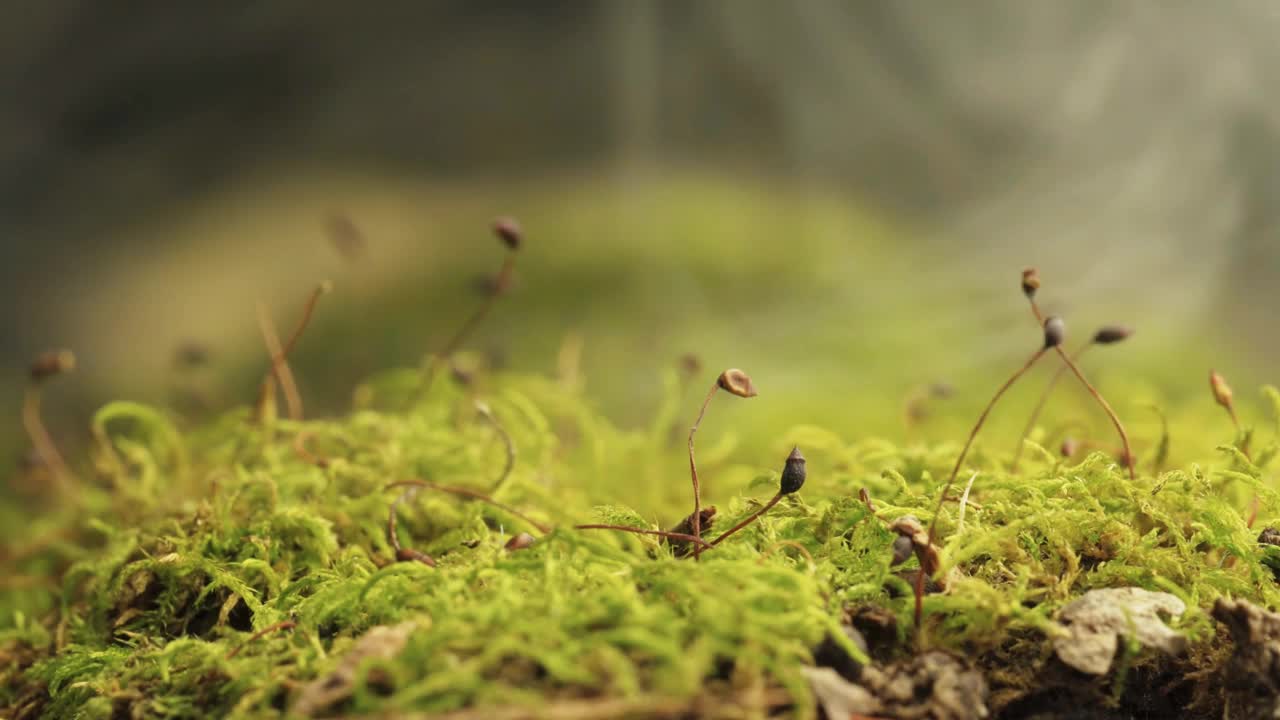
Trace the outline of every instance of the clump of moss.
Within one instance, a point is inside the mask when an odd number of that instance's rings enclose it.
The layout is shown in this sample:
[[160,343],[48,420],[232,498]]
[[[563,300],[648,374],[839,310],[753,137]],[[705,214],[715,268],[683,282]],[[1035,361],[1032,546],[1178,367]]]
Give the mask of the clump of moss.
[[[1266,513],[1280,506],[1265,477],[1275,441],[1250,459],[1230,445],[1204,463],[1131,481],[1115,460],[1097,452],[1076,463],[1040,450],[1013,475],[1003,455],[978,452],[972,464],[979,474],[960,528],[958,504],[944,503],[937,535],[950,590],[924,597],[925,625],[911,637],[912,589],[893,565],[895,535],[886,522],[910,515],[931,522],[939,483],[955,456],[955,445],[898,447],[876,438],[847,441],[825,430],[801,427],[779,435],[779,445],[804,447],[810,467],[803,493],[785,494],[768,513],[692,563],[655,538],[574,531],[571,525],[595,520],[638,527],[666,527],[686,509],[680,457],[670,444],[668,425],[628,432],[604,420],[576,391],[539,377],[500,375],[487,379],[483,416],[465,386],[438,382],[419,403],[401,404],[421,374],[407,369],[375,376],[357,394],[360,403],[348,416],[330,420],[256,422],[246,408],[184,433],[159,409],[121,402],[102,408],[92,423],[102,441],[72,505],[33,520],[28,543],[6,552],[10,573],[0,595],[0,701],[18,717],[194,717],[199,715],[272,716],[291,706],[307,684],[331,672],[370,628],[414,623],[396,656],[362,663],[350,693],[331,711],[422,710],[595,701],[715,698],[759,711],[779,702],[810,718],[816,707],[801,670],[825,638],[842,638],[848,653],[866,659],[839,628],[850,608],[879,607],[898,615],[900,653],[921,642],[978,655],[1006,651],[1011,638],[1047,638],[1055,609],[1093,587],[1138,586],[1175,593],[1191,607],[1178,627],[1202,641],[1215,632],[1204,608],[1223,595],[1280,606],[1280,594],[1241,509],[1256,492]],[[426,491],[399,506],[399,537],[435,558],[436,566],[397,562],[384,529],[396,482],[417,477],[487,492],[503,477],[496,499],[552,528],[547,534],[498,506]],[[649,518],[616,504],[619,485],[656,479],[653,504],[671,514]],[[730,528],[763,507],[753,492],[721,506],[718,526]],[[777,471],[763,471],[751,490],[778,488]],[[522,531],[540,535],[515,551],[504,546]],[[857,497],[863,487],[876,499],[875,513]],[[293,441],[304,432],[310,441],[304,454]],[[520,459],[508,470],[510,440]],[[724,459],[702,465],[713,475]]]

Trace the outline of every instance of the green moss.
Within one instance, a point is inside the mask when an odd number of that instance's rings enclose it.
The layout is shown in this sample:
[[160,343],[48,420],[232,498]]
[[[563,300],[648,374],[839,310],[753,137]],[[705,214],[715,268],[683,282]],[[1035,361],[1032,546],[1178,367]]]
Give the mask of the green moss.
[[[1242,513],[1253,493],[1261,494],[1263,524],[1276,519],[1280,499],[1266,478],[1276,441],[1254,437],[1256,465],[1232,446],[1183,468],[1153,475],[1148,457],[1136,483],[1100,452],[1071,464],[1045,451],[1031,452],[1018,475],[1006,473],[1007,455],[981,445],[969,463],[977,476],[961,530],[955,502],[937,519],[945,567],[958,572],[949,592],[925,598],[926,633],[913,638],[911,588],[890,566],[892,534],[857,497],[865,486],[886,520],[910,513],[928,522],[957,445],[899,445],[816,427],[778,429],[777,467],[793,442],[810,458],[806,488],[698,562],[678,558],[656,538],[570,528],[585,521],[668,528],[690,511],[685,460],[670,431],[681,419],[680,385],[671,377],[653,423],[631,432],[614,426],[577,391],[545,378],[519,375],[485,377],[483,397],[514,443],[519,456],[497,499],[557,528],[523,551],[503,549],[511,534],[537,529],[499,508],[424,489],[398,508],[399,541],[434,555],[438,566],[395,562],[385,532],[393,481],[416,477],[484,491],[502,477],[507,455],[501,436],[477,414],[469,391],[439,382],[419,405],[405,405],[417,374],[394,370],[369,380],[348,417],[260,426],[241,410],[184,434],[158,409],[116,402],[99,412],[93,427],[108,444],[79,468],[84,484],[75,502],[36,520],[16,551],[12,575],[35,581],[6,584],[0,596],[0,705],[39,710],[43,717],[108,717],[125,710],[139,717],[274,716],[287,707],[302,686],[329,672],[360,635],[376,625],[418,622],[396,659],[368,664],[344,710],[448,710],[478,705],[537,704],[566,698],[731,695],[770,685],[791,694],[798,717],[814,717],[815,705],[799,669],[849,606],[877,604],[899,615],[901,638],[980,653],[995,651],[1011,638],[1048,637],[1054,610],[1091,588],[1132,585],[1175,592],[1193,608],[1178,622],[1193,638],[1208,639],[1214,631],[1203,609],[1223,594],[1280,607],[1273,548],[1260,549]],[[698,453],[723,528],[752,512],[776,487],[776,468],[733,464],[740,448],[723,434]],[[310,432],[309,450],[330,460],[323,469],[298,456],[293,439]],[[249,638],[286,620],[297,626]],[[616,504],[626,496],[645,512]]]

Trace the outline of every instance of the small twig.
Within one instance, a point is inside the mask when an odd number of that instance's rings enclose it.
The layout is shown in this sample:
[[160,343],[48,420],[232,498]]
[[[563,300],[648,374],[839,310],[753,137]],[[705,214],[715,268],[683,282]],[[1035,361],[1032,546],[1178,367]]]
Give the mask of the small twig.
[[269,626],[255,633],[244,642],[235,648],[228,652],[225,659],[229,660],[234,658],[250,644],[274,632],[295,628],[298,624],[294,621],[282,621]]
[[612,530],[663,537],[667,539],[693,543],[700,547],[708,548],[712,546],[704,540],[693,535],[671,531],[653,530],[620,525],[606,524],[580,524],[572,526],[574,529],[583,530],[593,529]]
[[500,509],[530,524],[545,535],[551,531],[550,527],[531,518],[520,511],[504,503],[495,500],[487,494],[467,488],[442,485],[418,479],[393,482],[385,487],[388,489],[411,486],[422,487],[480,501]]
[[266,404],[276,386],[280,387],[285,396],[290,418],[299,422],[303,415],[302,401],[289,366],[284,360],[283,351],[276,329],[264,304],[260,302],[256,305],[260,330],[269,355],[272,359],[268,374],[263,380],[259,400],[259,420],[264,418]]
[[[267,377],[274,377],[284,393],[291,419],[295,421],[301,421],[303,414],[302,400],[287,361],[288,355],[295,347],[309,325],[320,297],[332,290],[332,284],[326,280],[314,288],[304,307],[303,315],[286,343],[282,347],[275,327],[264,304],[259,301],[257,308],[260,328],[271,359],[271,366]],[[264,406],[265,402],[264,397],[272,391],[265,378],[258,402]]]

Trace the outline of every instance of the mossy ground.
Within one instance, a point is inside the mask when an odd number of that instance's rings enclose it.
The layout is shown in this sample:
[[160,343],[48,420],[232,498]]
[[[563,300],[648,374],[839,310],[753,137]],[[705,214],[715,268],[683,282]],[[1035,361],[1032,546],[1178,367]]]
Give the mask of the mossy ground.
[[[565,701],[634,700],[632,709],[701,699],[690,713],[757,716],[778,710],[813,718],[817,706],[800,671],[850,608],[881,607],[897,617],[895,637],[876,651],[900,656],[922,645],[945,647],[986,668],[996,707],[1015,707],[1039,689],[1035,666],[1048,658],[1054,610],[1091,588],[1133,585],[1176,593],[1192,609],[1175,623],[1197,643],[1185,673],[1212,664],[1215,627],[1204,609],[1220,594],[1276,606],[1280,596],[1244,512],[1254,491],[1263,497],[1259,528],[1275,519],[1280,499],[1263,478],[1276,453],[1274,434],[1259,433],[1251,462],[1230,446],[1182,468],[1155,472],[1159,442],[1140,459],[1136,483],[1103,452],[1067,462],[1049,451],[1031,451],[1018,474],[1009,474],[1001,438],[981,443],[968,464],[978,475],[961,529],[953,502],[938,521],[945,565],[960,572],[949,592],[926,597],[924,632],[913,631],[911,586],[890,567],[892,536],[857,497],[866,487],[885,520],[911,513],[927,521],[959,447],[956,443],[900,444],[813,427],[778,428],[771,466],[743,466],[725,436],[702,447],[699,468],[716,498],[736,489],[715,523],[723,529],[773,494],[785,452],[795,443],[808,456],[808,483],[758,523],[693,563],[652,538],[568,528],[575,523],[604,521],[668,528],[690,509],[681,440],[694,402],[673,370],[659,412],[646,429],[625,431],[601,417],[571,379],[496,373],[467,386],[441,380],[417,403],[418,370],[384,372],[361,387],[352,413],[332,420],[254,422],[245,409],[196,429],[182,432],[161,410],[125,403],[104,407],[94,424],[110,444],[81,464],[77,493],[24,522],[23,538],[10,545],[0,611],[0,702],[12,717],[266,717],[282,713],[370,627],[417,622],[397,657],[364,664],[352,695],[333,712],[447,711],[502,706],[552,707]],[[493,506],[425,490],[399,510],[400,540],[437,558],[438,567],[394,560],[385,532],[394,481],[417,477],[480,490],[493,488],[507,460],[501,436],[475,412],[474,400],[486,401],[517,449],[517,461],[497,498],[556,528],[523,551],[503,549],[511,534],[536,529]],[[1139,653],[1097,684],[1100,703],[1154,691],[1140,680],[1163,660]],[[324,468],[299,455],[292,441],[305,430]],[[1189,701],[1213,704],[1189,679],[1179,687]],[[617,503],[620,496],[663,511],[644,516]],[[707,425],[722,423],[729,397],[712,406]],[[285,620],[297,627],[249,638]]]
[[[1233,430],[1202,382],[1211,357],[1239,355],[1222,343],[1145,325],[1140,305],[1045,287],[1046,303],[1072,302],[1071,326],[1136,320],[1138,339],[1088,357],[1084,366],[1126,421],[1139,459],[1136,482],[1104,451],[1063,460],[1055,451],[1064,431],[1113,451],[1110,429],[1086,393],[1060,387],[1017,474],[1008,462],[1035,391],[1022,386],[999,406],[960,478],[978,472],[961,530],[956,503],[945,504],[938,526],[944,564],[960,574],[948,593],[927,596],[923,631],[914,630],[911,587],[890,564],[894,536],[857,497],[866,488],[884,521],[911,513],[928,523],[969,424],[1002,378],[1038,339],[1008,267],[988,269],[999,289],[978,293],[930,249],[837,197],[681,177],[616,194],[581,183],[499,193],[538,235],[522,252],[517,288],[468,346],[486,351],[459,361],[478,371],[467,387],[442,375],[418,401],[419,369],[381,371],[352,391],[351,379],[439,348],[474,300],[473,279],[496,269],[494,242],[475,229],[478,194],[401,189],[388,209],[353,197],[357,217],[370,217],[371,241],[432,239],[424,256],[384,254],[384,265],[432,268],[391,277],[375,264],[334,275],[338,290],[292,359],[309,405],[326,419],[256,423],[247,407],[196,422],[187,406],[159,407],[159,372],[179,332],[242,325],[249,313],[230,302],[274,286],[267,259],[225,251],[226,268],[207,269],[208,251],[177,242],[195,275],[160,266],[122,273],[86,302],[92,333],[128,339],[95,345],[91,363],[141,367],[153,404],[110,403],[95,418],[98,440],[71,459],[79,480],[73,495],[58,497],[41,468],[25,468],[11,478],[42,501],[0,503],[5,572],[0,591],[0,717],[272,717],[284,713],[374,627],[416,622],[396,657],[362,664],[353,692],[333,713],[468,713],[479,719],[516,706],[554,717],[816,715],[818,709],[802,673],[850,614],[876,619],[867,635],[879,664],[934,646],[948,649],[984,671],[1001,717],[1022,717],[1074,685],[1065,701],[1155,718],[1168,709],[1219,718],[1222,700],[1210,681],[1227,648],[1205,609],[1222,594],[1280,606],[1258,530],[1280,519],[1274,480],[1277,429],[1262,422],[1251,439],[1252,462],[1231,449]],[[1137,651],[1097,681],[1052,670],[1053,613],[1089,589],[1124,585],[1174,592],[1192,609],[1174,623],[1194,641],[1188,657],[1173,660]],[[719,508],[715,526],[723,529],[768,501],[793,444],[808,457],[808,483],[754,525],[693,563],[652,538],[570,527],[595,521],[669,529],[692,510],[684,439],[703,393],[725,365],[749,369],[762,394],[752,400],[718,397],[697,436],[704,501]],[[481,399],[511,437],[518,459],[496,498],[556,530],[545,534],[494,506],[425,490],[398,507],[400,541],[437,558],[438,567],[396,562],[385,531],[395,481],[417,478],[484,491],[493,488],[507,463],[503,437],[474,408]],[[245,241],[314,225],[315,196],[269,206],[270,228],[233,223],[223,238],[196,223],[183,236]],[[205,388],[218,408],[246,399],[263,363],[219,345],[221,374]],[[203,275],[240,285],[202,289],[214,308],[191,319],[188,304],[149,301]],[[943,378],[958,390],[904,433],[904,407],[917,389]],[[1275,413],[1274,394],[1257,403],[1238,394],[1246,424]],[[120,322],[118,296],[145,299],[146,312]],[[683,376],[673,359],[694,349],[705,370]],[[329,463],[320,468],[294,449],[299,433]],[[532,547],[511,553],[504,542],[526,530],[540,536]],[[285,256],[304,265],[317,254],[303,237]],[[304,267],[289,275],[304,288],[330,267]],[[509,368],[556,367],[552,374],[523,374],[497,369],[504,354]],[[164,327],[169,335],[120,333],[122,326]],[[1255,491],[1263,509],[1253,530],[1245,524]],[[237,214],[216,206],[204,221],[212,227]],[[1046,364],[1024,382],[1040,386],[1052,371]]]

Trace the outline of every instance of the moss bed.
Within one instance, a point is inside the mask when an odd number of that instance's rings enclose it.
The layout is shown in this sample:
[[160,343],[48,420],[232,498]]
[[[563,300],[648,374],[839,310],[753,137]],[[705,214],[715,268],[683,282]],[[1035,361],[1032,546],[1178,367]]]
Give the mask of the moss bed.
[[[659,538],[571,527],[586,522],[670,529],[692,508],[682,442],[695,406],[675,373],[649,427],[623,431],[600,415],[571,379],[509,374],[437,381],[419,398],[420,371],[383,372],[356,390],[354,410],[346,417],[298,422],[237,410],[197,428],[183,428],[160,409],[129,403],[109,404],[93,420],[98,445],[75,467],[76,489],[23,523],[5,550],[6,575],[0,597],[0,704],[8,718],[159,718],[378,715],[390,717],[817,717],[821,712],[805,668],[892,664],[941,648],[986,679],[985,708],[972,717],[1222,717],[1226,701],[1219,674],[1232,646],[1208,611],[1220,596],[1280,607],[1269,561],[1277,547],[1258,544],[1258,531],[1277,520],[1280,500],[1265,478],[1278,449],[1271,429],[1253,438],[1252,461],[1234,443],[1184,468],[1162,468],[1168,438],[1138,458],[1138,480],[1102,451],[1063,459],[1037,430],[1017,474],[1009,472],[1008,437],[978,443],[961,478],[976,474],[961,528],[958,502],[945,503],[936,531],[949,588],[924,596],[922,628],[913,626],[912,559],[894,568],[892,520],[909,514],[929,522],[959,444],[898,444],[817,427],[779,428],[772,467],[742,466],[732,444],[711,442],[698,455],[704,482],[741,477],[746,491],[719,507],[711,531],[728,527],[773,496],[786,452],[797,445],[808,459],[808,482],[765,516],[694,562]],[[1169,624],[1189,640],[1187,652],[1173,657],[1124,642],[1111,672],[1097,678],[1072,671],[1054,658],[1055,612],[1090,589],[1132,586],[1172,593],[1189,608]],[[427,489],[405,497],[389,484],[415,478],[488,493],[513,510]],[[395,500],[399,543],[433,557],[437,565],[398,561],[388,536],[388,515]],[[667,513],[649,518],[615,502],[620,494]],[[1247,508],[1255,492],[1262,498],[1258,523],[1248,528]],[[537,538],[526,548],[506,547],[522,531]],[[42,468],[34,467],[24,481],[41,482]],[[867,641],[856,648],[850,625]]]

